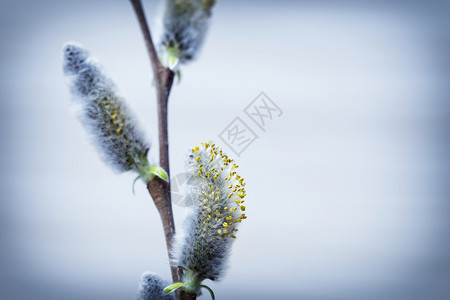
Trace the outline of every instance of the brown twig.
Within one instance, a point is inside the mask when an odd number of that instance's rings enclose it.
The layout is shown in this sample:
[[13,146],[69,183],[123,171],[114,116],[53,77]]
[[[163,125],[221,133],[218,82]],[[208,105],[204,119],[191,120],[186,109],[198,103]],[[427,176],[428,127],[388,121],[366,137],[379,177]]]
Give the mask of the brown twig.
[[[151,34],[146,19],[140,0],[130,0],[133,6],[139,22],[144,38],[154,75],[157,94],[158,117],[159,139],[159,147],[160,165],[167,173],[170,179],[168,147],[168,123],[167,119],[168,113],[168,100],[174,77],[174,73],[169,69],[164,67],[160,62],[152,40]],[[164,181],[156,177],[147,184],[148,190],[154,201],[160,215],[164,230],[169,260],[171,259],[171,247],[175,232],[175,228],[170,193],[170,183]],[[172,278],[173,282],[180,282],[182,278],[182,269],[171,266]],[[197,295],[189,294],[178,290],[176,294],[177,299],[186,300],[195,300]]]

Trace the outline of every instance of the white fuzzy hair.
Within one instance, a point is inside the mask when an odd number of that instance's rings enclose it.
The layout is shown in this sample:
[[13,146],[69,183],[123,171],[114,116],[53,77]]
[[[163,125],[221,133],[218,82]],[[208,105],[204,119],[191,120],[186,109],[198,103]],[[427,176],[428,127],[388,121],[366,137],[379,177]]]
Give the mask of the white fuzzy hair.
[[173,250],[173,264],[194,273],[196,278],[200,280],[206,279],[217,280],[223,276],[226,269],[228,260],[237,229],[237,225],[247,217],[242,212],[246,208],[242,205],[245,192],[243,178],[236,174],[237,165],[213,144],[203,142],[201,147],[196,147],[191,150],[187,162],[187,169],[191,176],[189,181],[191,197],[193,201],[191,211],[185,221],[184,232],[177,235]]
[[151,272],[143,272],[142,276],[138,291],[137,300],[175,300],[175,293],[164,294],[164,288],[169,285],[169,282],[164,280],[159,276],[155,273]]
[[161,52],[167,46],[172,47],[176,44],[180,52],[178,58],[181,63],[185,63],[195,58],[200,49],[208,29],[211,13],[211,9],[214,4],[215,0],[166,0],[166,5],[163,22],[163,32],[161,40]]
[[145,141],[143,133],[136,124],[135,118],[130,111],[124,100],[117,94],[115,85],[109,78],[105,76],[101,68],[83,47],[75,43],[68,43],[63,47],[64,59],[63,69],[65,74],[70,80],[71,91],[81,108],[80,119],[100,153],[104,161],[119,172],[127,171],[135,168],[145,158],[150,147],[149,143]]

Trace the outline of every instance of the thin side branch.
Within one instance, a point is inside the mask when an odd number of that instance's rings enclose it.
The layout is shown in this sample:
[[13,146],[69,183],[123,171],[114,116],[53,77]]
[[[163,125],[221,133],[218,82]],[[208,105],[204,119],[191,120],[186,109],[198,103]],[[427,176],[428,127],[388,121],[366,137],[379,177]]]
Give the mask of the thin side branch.
[[161,167],[165,169],[169,176],[170,175],[168,151],[168,140],[167,115],[168,99],[173,82],[174,74],[170,69],[166,68],[160,63],[145,16],[142,5],[140,0],[130,0],[133,6],[141,28],[151,63],[156,85],[158,103],[159,131],[160,162]]
[[143,10],[142,5],[140,0],[130,0],[133,6],[139,22],[144,38],[148,53],[150,58],[155,79],[158,79],[158,70],[162,69],[163,67],[160,62],[155,48],[152,40],[151,33],[147,24],[146,18]]
[[[160,165],[167,173],[170,179],[168,139],[168,100],[174,77],[174,73],[169,69],[164,67],[160,62],[152,40],[151,34],[146,19],[140,0],[130,0],[136,13],[144,38],[148,53],[151,63],[156,85],[157,96],[158,116],[159,147]],[[175,228],[172,207],[170,192],[170,184],[156,177],[147,184],[147,188],[154,201],[160,215],[164,230],[169,260],[171,259],[171,247],[175,232]],[[171,266],[172,278],[173,282],[180,282],[182,279],[182,269]],[[176,295],[177,299],[184,300],[196,300],[196,295],[177,290]]]

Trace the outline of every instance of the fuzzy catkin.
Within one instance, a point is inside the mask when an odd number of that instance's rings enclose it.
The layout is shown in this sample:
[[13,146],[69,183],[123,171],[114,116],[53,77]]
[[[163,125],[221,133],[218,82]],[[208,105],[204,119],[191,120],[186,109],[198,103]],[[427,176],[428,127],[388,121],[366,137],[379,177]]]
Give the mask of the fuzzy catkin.
[[166,0],[166,5],[163,23],[162,51],[168,51],[179,60],[180,63],[184,63],[194,59],[202,44],[207,31],[211,14],[211,10],[216,0]]
[[71,43],[64,46],[64,73],[70,79],[71,91],[82,107],[81,121],[92,137],[104,160],[115,169],[120,172],[137,169],[147,162],[147,154],[150,146],[145,140],[141,131],[137,127],[133,117],[123,99],[117,95],[114,83],[104,75],[101,69],[89,55],[87,51],[80,46]]
[[186,170],[191,174],[189,183],[191,188],[191,197],[193,201],[193,211],[191,216],[187,218],[184,237],[179,238],[178,245],[174,249],[175,264],[185,269],[185,281],[199,281],[206,279],[217,280],[223,275],[238,226],[242,220],[246,219],[244,201],[246,195],[244,179],[236,173],[237,165],[212,143],[208,142],[194,148],[190,151]]
[[175,294],[173,293],[165,294],[163,290],[169,283],[158,276],[157,274],[149,272],[144,272],[142,276],[138,291],[137,300],[175,300]]

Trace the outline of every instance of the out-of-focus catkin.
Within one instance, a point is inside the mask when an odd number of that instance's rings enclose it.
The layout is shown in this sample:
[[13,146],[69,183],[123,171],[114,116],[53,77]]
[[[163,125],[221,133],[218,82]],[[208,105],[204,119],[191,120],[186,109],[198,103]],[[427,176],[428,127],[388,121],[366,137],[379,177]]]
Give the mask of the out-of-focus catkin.
[[167,294],[164,293],[164,288],[169,283],[156,274],[151,272],[145,272],[142,276],[141,281],[138,292],[137,300],[175,300],[175,297],[173,293]]
[[172,69],[176,68],[178,63],[185,63],[194,59],[198,53],[207,32],[211,15],[211,10],[216,0],[165,0],[166,4],[163,22],[163,33],[161,43],[160,55],[163,65]]

